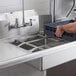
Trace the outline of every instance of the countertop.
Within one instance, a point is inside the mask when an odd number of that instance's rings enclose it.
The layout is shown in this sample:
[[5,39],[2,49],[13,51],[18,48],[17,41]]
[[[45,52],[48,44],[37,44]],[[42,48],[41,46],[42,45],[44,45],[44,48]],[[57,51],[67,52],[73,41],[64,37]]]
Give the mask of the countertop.
[[3,40],[0,40],[0,69],[12,66],[18,64],[25,62],[29,62],[28,61],[42,57],[49,56],[47,55],[52,55],[58,52],[67,51],[68,51],[73,54],[69,60],[68,58],[69,61],[75,59],[76,59],[76,41],[68,43],[58,46],[48,49],[36,52],[33,53],[18,47],[11,44]]

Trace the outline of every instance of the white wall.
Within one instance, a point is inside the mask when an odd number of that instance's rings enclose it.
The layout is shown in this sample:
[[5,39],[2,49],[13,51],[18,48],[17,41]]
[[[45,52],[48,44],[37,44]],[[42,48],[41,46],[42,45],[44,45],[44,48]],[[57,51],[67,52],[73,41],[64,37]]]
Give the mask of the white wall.
[[[35,9],[38,13],[38,14],[42,15],[43,14],[49,14],[50,5],[50,1],[49,3],[50,0],[25,0],[25,8],[26,10],[31,9]],[[0,12],[6,12],[10,11],[21,10],[22,6],[21,7],[22,3],[21,5],[22,0],[0,0]]]

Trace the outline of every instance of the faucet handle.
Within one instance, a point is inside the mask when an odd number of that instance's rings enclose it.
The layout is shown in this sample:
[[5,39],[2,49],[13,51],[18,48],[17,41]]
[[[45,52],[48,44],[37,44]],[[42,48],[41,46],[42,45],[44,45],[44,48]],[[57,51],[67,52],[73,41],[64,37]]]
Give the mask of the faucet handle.
[[18,23],[18,18],[15,19],[15,24],[16,28],[18,28],[19,22]]
[[32,19],[30,19],[30,26],[32,26]]
[[29,19],[29,22],[24,24],[24,27],[28,26],[32,26],[32,19]]

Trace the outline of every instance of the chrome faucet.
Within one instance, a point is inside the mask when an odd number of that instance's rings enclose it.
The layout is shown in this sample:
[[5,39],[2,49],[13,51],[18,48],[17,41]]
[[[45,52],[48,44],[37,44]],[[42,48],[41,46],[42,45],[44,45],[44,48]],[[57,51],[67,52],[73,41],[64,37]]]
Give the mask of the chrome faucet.
[[18,18],[15,19],[15,24],[13,25],[10,24],[10,22],[7,24],[6,24],[8,27],[9,32],[11,29],[17,29],[19,26]]
[[29,23],[25,23],[25,14],[24,9],[25,11],[24,6],[24,0],[22,0],[22,17],[23,15],[22,19],[22,23],[23,27],[30,26],[32,26],[32,20],[31,18]]
[[[22,26],[19,26],[18,18],[15,19],[15,24],[13,25],[10,24],[10,21],[6,26],[8,25],[8,30],[15,29],[28,26],[32,26],[32,18],[31,20],[30,18],[28,23],[25,23],[25,14],[24,9],[25,11],[24,6],[24,0],[22,0]],[[11,15],[13,12],[10,12]]]
[[32,19],[29,19],[29,23],[25,23],[24,26],[32,26]]
[[22,27],[31,26],[32,26],[32,19],[30,19],[29,23],[25,23],[23,26],[19,26],[18,18],[15,19],[15,24],[13,25],[11,25],[9,21],[8,25],[7,23],[9,32],[11,29],[17,29]]

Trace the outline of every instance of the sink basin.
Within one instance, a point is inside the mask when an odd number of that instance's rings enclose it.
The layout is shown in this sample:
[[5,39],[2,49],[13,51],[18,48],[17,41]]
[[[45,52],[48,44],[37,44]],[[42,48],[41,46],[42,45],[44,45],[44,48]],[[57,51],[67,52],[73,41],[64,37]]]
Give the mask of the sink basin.
[[26,40],[22,42],[18,40],[16,40],[13,42],[10,43],[14,45],[15,45],[27,50],[34,52],[41,51],[41,50],[50,48],[56,46],[63,44],[68,42],[69,41],[65,41],[61,39],[57,38],[49,38],[45,39],[44,36],[37,36],[39,35],[29,38]]
[[16,46],[18,46],[22,48],[33,52],[41,50],[41,48],[39,48],[35,45],[29,43],[34,42],[38,40],[43,39],[43,37],[41,36],[36,35],[38,36],[31,37],[24,41],[23,42],[18,40],[14,40],[13,42],[9,42],[12,44]]
[[24,49],[29,50],[33,49],[35,47],[25,44],[21,45],[23,46],[19,46]]
[[45,39],[41,39],[37,41],[29,43],[34,45],[36,46],[41,47],[44,49],[52,47],[63,44],[69,42],[67,41],[60,40],[58,39],[48,38],[45,44]]
[[39,39],[42,39],[44,37],[40,36],[36,35],[38,36],[31,37],[26,40],[25,41],[25,42],[32,41]]

